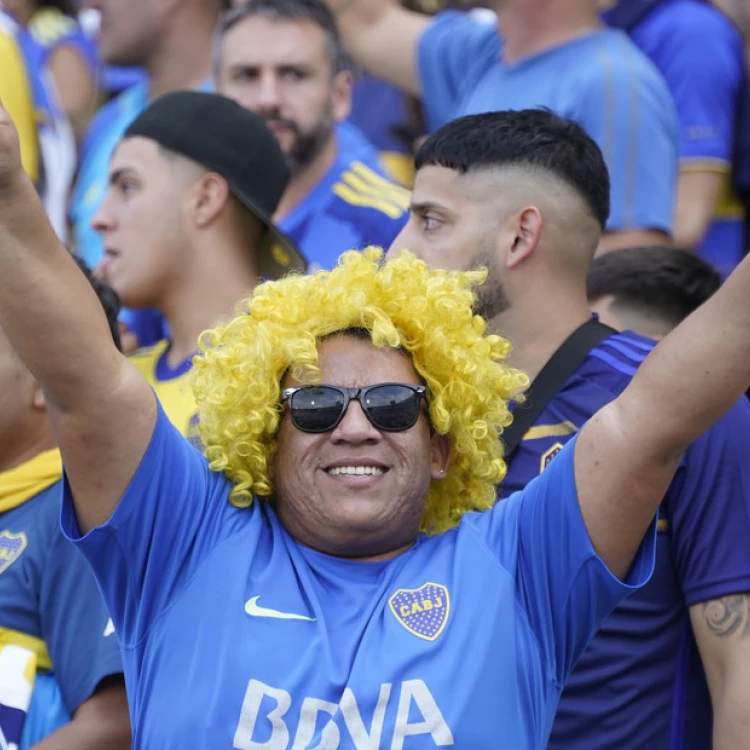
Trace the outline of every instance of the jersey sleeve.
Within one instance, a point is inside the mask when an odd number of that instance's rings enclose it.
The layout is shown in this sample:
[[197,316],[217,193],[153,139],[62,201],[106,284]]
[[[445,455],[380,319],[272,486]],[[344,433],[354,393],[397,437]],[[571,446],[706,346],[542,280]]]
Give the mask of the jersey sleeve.
[[750,404],[743,399],[719,422],[692,445],[686,453],[682,471],[678,475],[668,498],[667,509],[668,532],[670,536],[687,606],[703,601],[750,590],[750,451]]
[[573,460],[577,439],[570,440],[544,471],[522,490],[499,502],[487,516],[490,525],[487,541],[503,566],[515,574],[517,596],[524,608],[546,663],[557,683],[561,687],[584,649],[604,619],[628,594],[648,581],[653,570],[655,555],[656,523],[648,532],[626,579],[622,581],[612,575],[594,551],[580,511],[575,483]]
[[39,609],[42,634],[51,657],[54,673],[66,708],[71,715],[91,696],[103,678],[123,672],[119,646],[113,629],[108,627],[109,617],[100,591],[91,570],[83,557],[61,534],[53,517],[54,533],[41,575],[39,595]]
[[139,467],[109,521],[81,537],[76,520],[70,487],[65,480],[61,522],[64,534],[75,543],[91,565],[101,588],[119,638],[123,646],[132,647],[147,634],[154,621],[175,598],[203,560],[230,531],[230,524],[222,523],[224,511],[229,512],[228,494],[229,484],[222,475],[211,472],[204,457],[184,439],[159,406],[157,419],[152,439]]
[[19,135],[22,162],[25,170],[31,179],[36,183],[39,173],[39,152],[32,93],[21,51],[14,39],[0,28],[0,99],[15,125]]
[[611,197],[610,216],[606,228],[611,231],[650,229],[671,233],[677,172],[677,122],[672,97],[658,73],[635,45],[629,43],[601,49],[599,66],[594,70],[581,71],[581,77],[578,81],[578,105],[575,117],[601,148],[610,173]]
[[680,6],[679,11],[653,20],[659,26],[650,30],[647,21],[634,31],[634,39],[653,61],[665,80],[675,102],[680,126],[679,153],[682,169],[728,169],[732,154],[737,103],[743,75],[743,53],[741,37],[729,20],[708,4],[690,3]]
[[473,20],[469,15],[455,11],[446,11],[437,15],[420,37],[418,51],[418,72],[421,84],[423,108],[430,132],[453,119],[460,98],[473,88],[478,81],[479,73],[487,69],[488,61],[496,61],[500,53],[500,41],[494,25]]

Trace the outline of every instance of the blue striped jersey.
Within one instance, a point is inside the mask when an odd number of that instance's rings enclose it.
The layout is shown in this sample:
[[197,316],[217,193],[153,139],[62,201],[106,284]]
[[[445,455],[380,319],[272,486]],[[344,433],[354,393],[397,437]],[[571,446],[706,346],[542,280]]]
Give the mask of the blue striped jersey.
[[398,234],[408,218],[410,198],[409,192],[386,176],[377,151],[355,126],[344,122],[337,129],[339,151],[336,161],[319,183],[293,210],[278,222],[279,228],[292,238],[308,260],[311,271],[332,268],[342,253],[351,249],[363,249],[369,245],[376,245],[387,249]]
[[[565,684],[548,750],[644,750],[703,750],[711,746],[712,713],[706,682],[689,621],[689,607],[699,602],[750,589],[750,463],[750,407],[744,398],[730,413],[688,448],[658,512],[656,568],[650,583],[626,599],[605,620]],[[503,496],[520,489],[542,473],[590,416],[621,394],[655,343],[628,331],[607,339],[594,349],[524,436],[502,488]]]

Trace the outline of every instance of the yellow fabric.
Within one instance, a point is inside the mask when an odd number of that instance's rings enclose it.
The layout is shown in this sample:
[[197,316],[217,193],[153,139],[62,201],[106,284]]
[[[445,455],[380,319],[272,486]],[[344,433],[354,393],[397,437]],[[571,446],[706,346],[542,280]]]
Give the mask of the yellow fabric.
[[167,416],[183,435],[189,438],[195,434],[195,423],[197,408],[190,381],[190,372],[169,380],[158,380],[156,374],[157,363],[167,349],[169,342],[164,340],[149,348],[137,351],[130,359],[145,377],[155,392]]
[[0,649],[8,645],[13,645],[21,647],[33,652],[36,656],[36,669],[42,671],[51,670],[52,664],[45,642],[41,639],[10,629],[4,628],[0,628]]
[[26,172],[36,184],[40,169],[40,158],[35,115],[30,84],[22,54],[14,38],[0,26],[0,99],[16,126],[20,139],[22,163]]
[[74,32],[77,27],[76,21],[57,8],[47,7],[39,10],[34,14],[29,24],[28,29],[35,41],[46,47],[51,47],[59,40]]
[[23,464],[0,475],[0,513],[6,512],[20,505],[35,496],[62,478],[62,462],[59,450],[55,449],[40,454]]

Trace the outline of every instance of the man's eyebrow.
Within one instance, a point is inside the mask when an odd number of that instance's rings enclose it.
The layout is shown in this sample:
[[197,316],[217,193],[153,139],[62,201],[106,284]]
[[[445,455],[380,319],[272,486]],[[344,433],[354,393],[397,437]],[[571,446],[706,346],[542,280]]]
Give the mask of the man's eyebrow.
[[117,183],[125,176],[129,174],[135,174],[135,172],[132,168],[128,167],[123,167],[113,171],[109,177],[109,184],[112,185]]
[[433,201],[412,201],[410,205],[411,211],[417,213],[425,213],[431,211],[447,211],[446,207]]

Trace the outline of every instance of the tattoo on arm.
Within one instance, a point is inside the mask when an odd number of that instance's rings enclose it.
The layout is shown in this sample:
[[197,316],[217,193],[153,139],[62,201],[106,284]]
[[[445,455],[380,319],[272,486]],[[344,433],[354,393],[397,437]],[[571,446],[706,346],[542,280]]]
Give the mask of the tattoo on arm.
[[713,635],[722,638],[727,638],[737,634],[742,638],[750,637],[750,592],[741,594],[731,595],[702,603],[702,611],[706,624]]

